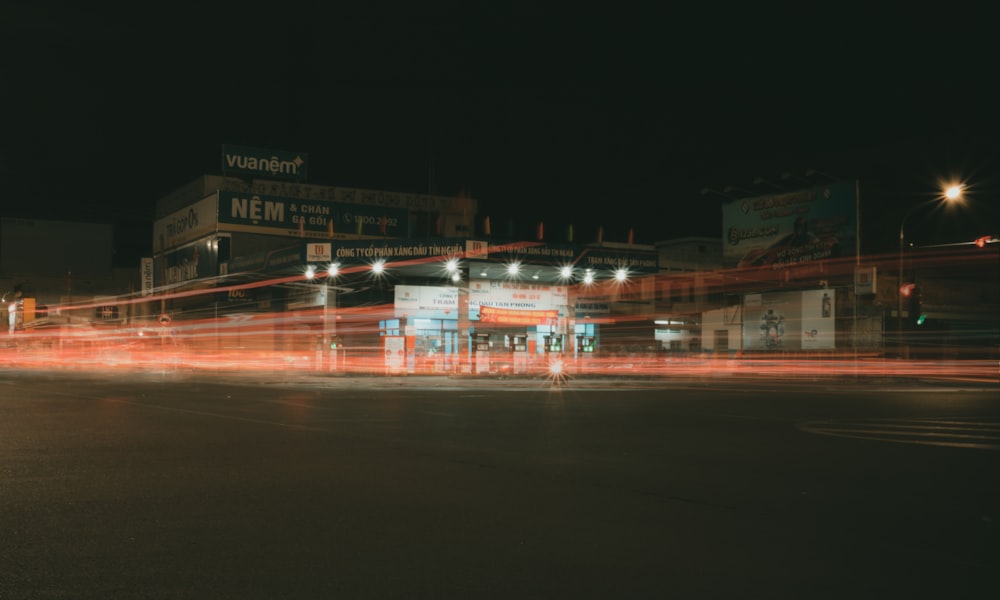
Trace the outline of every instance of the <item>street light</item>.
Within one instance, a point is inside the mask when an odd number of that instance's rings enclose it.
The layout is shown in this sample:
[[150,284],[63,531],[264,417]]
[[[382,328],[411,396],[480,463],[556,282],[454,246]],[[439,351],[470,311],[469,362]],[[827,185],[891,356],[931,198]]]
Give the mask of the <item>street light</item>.
[[[897,327],[899,339],[899,347],[901,355],[904,347],[903,342],[903,327],[902,312],[903,308],[904,266],[905,228],[906,221],[910,215],[928,203],[924,202],[909,209],[902,217],[899,229],[899,237],[897,291]],[[964,188],[961,184],[949,184],[943,191],[941,196],[933,199],[931,203],[938,206],[945,203],[962,201]]]
[[[337,370],[339,339],[337,333],[336,315],[338,307],[337,290],[336,286],[331,286],[330,282],[336,280],[340,274],[340,264],[336,262],[331,262],[326,269],[326,275],[323,280],[322,342],[321,356],[326,357],[328,348],[330,352],[330,370]],[[332,306],[334,310],[334,317],[331,325],[329,317],[330,298],[331,290],[333,294]]]
[[458,283],[461,279],[460,264],[458,258],[449,258],[444,265],[444,269],[446,272],[449,279],[454,283]]
[[960,199],[962,196],[963,189],[961,185],[957,184],[951,184],[945,191],[944,196],[946,200],[952,201]]

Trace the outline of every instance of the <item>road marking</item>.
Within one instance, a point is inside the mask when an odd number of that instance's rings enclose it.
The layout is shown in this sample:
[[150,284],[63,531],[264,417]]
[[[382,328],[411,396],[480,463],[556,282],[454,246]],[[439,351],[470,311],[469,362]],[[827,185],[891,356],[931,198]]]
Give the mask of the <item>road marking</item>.
[[797,428],[802,431],[821,435],[897,443],[988,450],[1000,450],[1000,421],[987,419],[942,417],[922,419],[850,419],[815,421],[797,424]]

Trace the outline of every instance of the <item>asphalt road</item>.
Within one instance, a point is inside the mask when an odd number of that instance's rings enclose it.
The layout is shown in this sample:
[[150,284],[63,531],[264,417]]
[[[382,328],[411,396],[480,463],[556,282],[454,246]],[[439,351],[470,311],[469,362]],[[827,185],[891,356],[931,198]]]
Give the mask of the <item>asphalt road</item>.
[[0,373],[0,598],[347,598],[1000,598],[1000,395],[997,390],[940,386],[759,383],[752,389],[723,382],[575,381],[561,387],[538,381],[389,378],[202,379],[176,374],[39,375]]

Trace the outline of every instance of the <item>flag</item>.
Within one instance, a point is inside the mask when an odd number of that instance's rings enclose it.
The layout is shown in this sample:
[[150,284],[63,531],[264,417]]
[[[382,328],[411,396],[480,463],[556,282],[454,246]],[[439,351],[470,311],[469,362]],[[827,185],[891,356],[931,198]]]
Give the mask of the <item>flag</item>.
[[333,218],[329,218],[328,220],[327,227],[327,234],[330,239],[334,236],[334,222]]
[[634,242],[634,232],[633,228],[630,227],[628,231],[628,244],[631,246]]
[[359,216],[355,215],[356,223],[357,235],[362,235],[363,227],[363,218]]
[[602,243],[603,241],[603,226],[599,226],[597,232],[597,243]]
[[573,242],[573,225],[569,223],[567,230],[567,241],[569,242]]
[[543,222],[539,222],[537,230],[537,239],[538,241],[542,241],[544,236],[544,227]]
[[488,215],[484,220],[483,231],[485,236],[491,236],[491,227],[490,218]]

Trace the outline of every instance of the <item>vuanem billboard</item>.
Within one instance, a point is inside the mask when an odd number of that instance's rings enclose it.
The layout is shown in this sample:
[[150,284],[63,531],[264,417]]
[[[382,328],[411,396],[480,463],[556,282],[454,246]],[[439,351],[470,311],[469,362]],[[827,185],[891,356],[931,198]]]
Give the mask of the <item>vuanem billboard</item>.
[[854,256],[856,250],[857,198],[855,181],[823,185],[791,192],[740,199],[723,203],[723,257],[727,266],[750,267],[771,266],[777,268],[787,265],[821,259]]
[[269,179],[291,180],[301,182],[306,180],[307,170],[307,153],[302,153],[234,145],[222,145],[222,171],[224,175],[233,176],[255,177]]
[[305,237],[381,236],[396,237],[407,237],[409,228],[408,213],[407,209],[353,204],[227,191],[220,191],[218,215],[221,230],[268,234],[298,235]]

